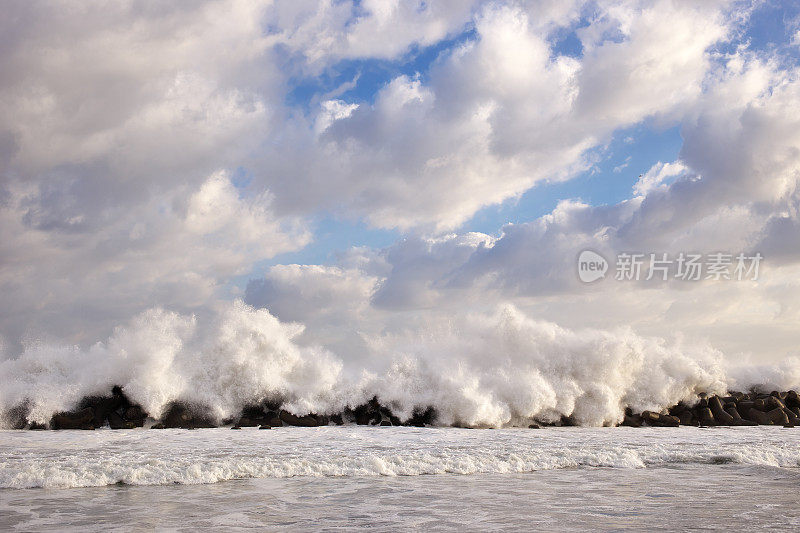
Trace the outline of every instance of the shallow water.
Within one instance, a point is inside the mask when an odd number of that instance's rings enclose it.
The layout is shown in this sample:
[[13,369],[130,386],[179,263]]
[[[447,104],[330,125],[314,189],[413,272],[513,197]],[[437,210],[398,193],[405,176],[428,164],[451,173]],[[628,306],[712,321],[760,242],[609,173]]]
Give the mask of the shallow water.
[[797,491],[800,480],[800,430],[767,427],[749,428],[551,428],[540,430],[477,430],[351,427],[257,429],[166,430],[27,432],[0,432],[0,496],[0,530],[64,530],[153,528],[178,530],[215,527],[221,530],[262,528],[298,530],[376,528],[380,530],[417,529],[505,530],[666,529],[759,529],[796,530],[800,525]]

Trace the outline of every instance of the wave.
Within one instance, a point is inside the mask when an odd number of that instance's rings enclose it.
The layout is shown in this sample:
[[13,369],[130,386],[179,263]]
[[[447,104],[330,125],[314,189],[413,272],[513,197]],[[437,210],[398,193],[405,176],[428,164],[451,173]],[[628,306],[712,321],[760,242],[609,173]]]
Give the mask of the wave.
[[762,367],[731,377],[721,353],[710,346],[639,336],[627,327],[615,330],[570,330],[549,322],[534,320],[510,305],[491,313],[462,313],[430,320],[424,325],[364,338],[369,352],[364,364],[354,370],[352,361],[323,347],[301,343],[302,324],[282,322],[268,312],[237,301],[226,304],[206,321],[157,308],[145,312],[87,349],[40,342],[27,344],[19,355],[0,361],[0,412],[25,404],[29,420],[44,423],[57,411],[73,409],[86,396],[107,394],[112,385],[119,385],[130,400],[140,405],[151,417],[158,418],[172,402],[181,401],[204,407],[215,420],[235,416],[245,406],[267,400],[296,415],[338,413],[376,397],[403,421],[417,410],[435,407],[438,424],[477,427],[525,425],[532,420],[551,422],[568,416],[575,424],[591,426],[614,425],[622,419],[624,409],[658,411],[682,401],[692,403],[700,392],[723,394],[733,383],[740,387],[767,383],[785,390],[800,381],[800,364],[792,359],[788,372]]
[[[0,471],[0,488],[62,488],[112,485],[120,483],[132,485],[205,484],[236,479],[308,476],[403,476],[494,473],[501,474],[572,468],[654,468],[672,465],[701,465],[732,464],[793,468],[800,464],[800,445],[786,444],[780,430],[754,434],[733,429],[705,431],[694,428],[649,432],[641,430],[560,428],[541,431],[521,430],[477,431],[453,429],[433,430],[360,428],[327,428],[232,432],[221,429],[204,431],[202,440],[184,430],[147,431],[135,430],[123,439],[106,436],[112,431],[41,433],[26,433],[34,436],[11,443],[0,454],[4,466]],[[74,446],[84,448],[80,455],[72,453]]]

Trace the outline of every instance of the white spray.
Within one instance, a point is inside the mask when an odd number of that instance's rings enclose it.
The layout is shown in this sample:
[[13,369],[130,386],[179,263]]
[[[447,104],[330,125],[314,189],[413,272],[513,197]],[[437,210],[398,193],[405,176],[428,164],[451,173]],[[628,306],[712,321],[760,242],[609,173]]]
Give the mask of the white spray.
[[739,388],[761,383],[780,383],[784,389],[797,383],[800,374],[760,368],[728,378],[721,353],[706,345],[695,345],[639,336],[629,329],[572,331],[548,322],[534,321],[512,306],[503,307],[491,314],[466,314],[429,321],[425,328],[413,328],[368,339],[371,355],[370,367],[355,375],[345,374],[343,360],[322,347],[300,345],[297,338],[304,326],[281,322],[267,311],[236,301],[224,306],[209,323],[159,309],[148,310],[87,350],[46,344],[29,344],[18,357],[0,362],[0,408],[5,410],[26,401],[31,408],[29,419],[44,422],[56,411],[73,408],[85,395],[107,394],[113,384],[121,385],[126,394],[156,418],[170,401],[183,400],[205,406],[219,419],[234,415],[245,405],[266,398],[282,398],[285,408],[297,414],[339,412],[347,405],[354,406],[376,395],[402,419],[409,418],[415,408],[436,407],[438,423],[493,427],[526,423],[530,420],[554,421],[569,415],[577,424],[597,426],[619,422],[624,408],[657,410],[695,398],[698,392],[723,393],[732,384]]

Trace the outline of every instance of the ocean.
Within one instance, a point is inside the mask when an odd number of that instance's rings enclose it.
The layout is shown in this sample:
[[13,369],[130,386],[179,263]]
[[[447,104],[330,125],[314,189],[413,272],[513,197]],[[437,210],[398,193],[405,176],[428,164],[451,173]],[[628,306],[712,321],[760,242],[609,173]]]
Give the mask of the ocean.
[[334,530],[584,531],[589,530],[798,530],[800,523],[797,489],[800,483],[800,430],[774,427],[681,428],[560,428],[475,430],[451,428],[334,426],[314,428],[164,430],[28,431],[0,431],[0,531],[190,530],[205,529],[224,531],[280,530],[301,531]]

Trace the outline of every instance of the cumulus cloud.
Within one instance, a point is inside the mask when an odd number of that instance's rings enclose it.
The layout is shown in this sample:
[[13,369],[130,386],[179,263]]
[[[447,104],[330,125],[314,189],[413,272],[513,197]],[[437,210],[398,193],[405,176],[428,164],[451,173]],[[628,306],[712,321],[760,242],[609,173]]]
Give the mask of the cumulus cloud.
[[645,196],[652,190],[663,186],[666,180],[679,176],[686,172],[687,168],[679,160],[671,163],[666,163],[658,162],[644,174],[639,176],[638,182],[634,185],[634,192],[638,195]]
[[[694,365],[680,356],[683,349],[702,360],[719,358],[707,340],[729,356],[774,359],[796,351],[797,281],[800,90],[797,67],[778,50],[752,50],[744,32],[752,5],[735,2],[614,1],[270,2],[229,0],[176,5],[16,3],[0,19],[0,290],[0,327],[9,377],[72,357],[77,361],[124,360],[145,338],[164,345],[142,364],[175,379],[174,389],[123,364],[76,390],[69,370],[53,381],[71,391],[41,404],[61,408],[102,381],[121,380],[156,412],[166,399],[192,393],[182,380],[199,379],[212,396],[193,396],[226,412],[243,400],[183,369],[186,347],[252,366],[280,361],[325,361],[302,371],[321,381],[319,391],[293,374],[277,385],[258,373],[242,390],[255,392],[282,390],[308,409],[345,401],[336,388],[348,380],[362,396],[382,389],[403,413],[421,402],[439,402],[448,421],[497,425],[521,416],[572,414],[592,424],[612,422],[620,404],[655,405],[679,399],[697,387],[719,387],[715,365]],[[593,166],[622,129],[652,125],[679,128],[683,143],[679,154],[665,162],[629,160],[627,171],[642,174],[628,198],[605,205],[564,197],[551,212],[498,228],[496,235],[473,232],[469,221],[486,207],[512,203],[541,184],[567,181]],[[612,257],[618,252],[761,251],[767,256],[762,280],[744,283],[582,284],[575,274],[575,259],[584,248]],[[399,241],[383,248],[351,248],[326,265],[263,264],[313,242],[313,220],[327,216],[402,231]],[[688,369],[688,378],[667,364],[674,388],[652,390],[639,402],[629,380],[644,381],[653,357]],[[255,271],[243,297],[260,312],[237,303],[227,315],[217,309],[242,290],[231,282]],[[596,369],[608,364],[613,391],[582,374],[581,360]],[[245,354],[234,348],[253,329],[264,342]],[[210,355],[205,364],[231,377],[236,371]],[[378,70],[386,80],[366,86],[358,73]],[[792,372],[770,374],[769,383],[792,381]],[[493,370],[483,365],[501,353],[509,358]],[[546,354],[568,362],[555,374]],[[207,320],[215,334],[198,333],[196,323]],[[691,341],[658,341],[683,331]],[[411,400],[392,383],[420,391]]]
[[74,221],[78,228],[62,227],[42,229],[38,217],[42,215],[31,207],[31,198],[38,199],[36,187],[20,184],[11,188],[6,203],[0,211],[0,254],[4,258],[0,279],[5,304],[0,310],[5,332],[17,341],[26,336],[66,336],[75,342],[90,341],[99,329],[108,329],[156,302],[169,302],[174,309],[197,309],[226,295],[225,280],[249,272],[253,262],[302,247],[311,237],[300,220],[276,219],[270,211],[270,195],[242,198],[224,171],[211,174],[197,189],[180,187],[150,199],[144,204],[104,214],[101,227],[88,229],[80,227],[81,218]]
[[[292,129],[285,141],[262,163],[269,175],[293,174],[297,179],[271,183],[278,195],[298,205],[323,204],[365,217],[375,226],[443,230],[455,228],[483,207],[518,196],[539,181],[568,179],[588,167],[587,152],[607,141],[614,130],[654,116],[664,120],[684,110],[699,97],[711,62],[709,48],[726,36],[728,26],[718,3],[697,5],[656,2],[600,10],[588,28],[601,27],[600,33],[581,32],[584,52],[580,58],[558,53],[554,46],[554,30],[578,23],[580,10],[537,9],[541,6],[487,4],[475,12],[474,36],[439,56],[424,79],[401,74],[380,90],[371,105],[361,104],[331,121],[329,103],[322,110],[326,127],[318,138],[310,138],[305,129]],[[307,153],[318,154],[322,159],[302,158]],[[669,28],[662,22],[673,21]]]
[[[798,167],[797,110],[789,104],[798,101],[796,74],[753,55],[736,53],[720,63],[705,94],[692,105],[680,129],[685,141],[678,161],[653,165],[635,184],[632,198],[612,205],[594,206],[575,200],[564,200],[550,213],[532,221],[503,227],[500,235],[456,234],[435,238],[415,236],[367,256],[357,267],[378,277],[369,305],[375,311],[373,331],[379,331],[415,312],[429,319],[465,308],[478,308],[511,299],[533,315],[573,327],[585,324],[607,329],[624,322],[652,335],[667,337],[679,330],[698,340],[710,340],[737,361],[775,361],[796,352],[797,337],[792,333],[797,316],[797,246],[797,193]],[[668,253],[673,259],[681,252],[763,253],[766,258],[759,280],[730,283],[669,281],[664,283],[622,283],[611,280],[587,287],[576,276],[576,258],[583,249],[593,249],[612,259],[621,252]],[[269,307],[269,300],[257,302]]]

